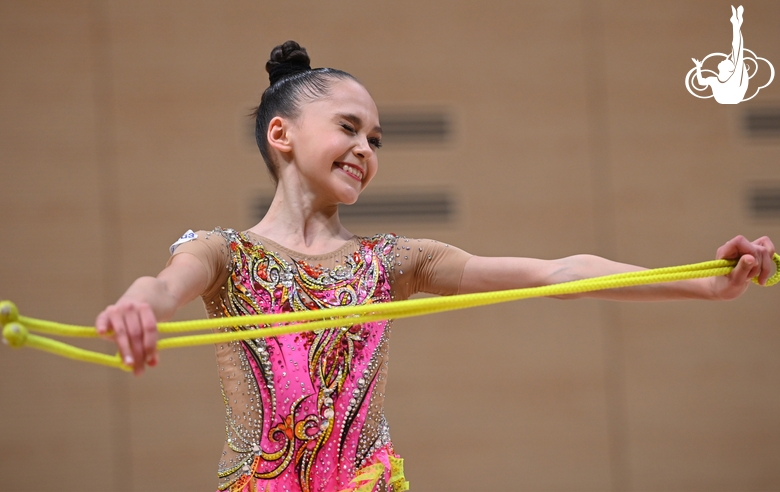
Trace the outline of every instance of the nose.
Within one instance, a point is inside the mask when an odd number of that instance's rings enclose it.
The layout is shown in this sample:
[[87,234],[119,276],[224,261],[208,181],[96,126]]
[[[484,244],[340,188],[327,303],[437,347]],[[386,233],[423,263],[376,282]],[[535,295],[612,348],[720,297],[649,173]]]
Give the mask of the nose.
[[357,143],[353,149],[353,153],[357,156],[363,159],[369,158],[373,153],[373,149],[369,143],[367,138],[360,138]]

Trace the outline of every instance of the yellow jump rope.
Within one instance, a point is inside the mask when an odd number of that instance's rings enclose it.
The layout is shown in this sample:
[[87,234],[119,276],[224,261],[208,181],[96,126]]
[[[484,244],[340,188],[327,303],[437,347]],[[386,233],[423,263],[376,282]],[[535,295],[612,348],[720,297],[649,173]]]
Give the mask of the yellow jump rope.
[[[538,297],[557,296],[633,286],[726,275],[735,268],[737,260],[716,260],[706,262],[604,276],[538,287],[400,301],[278,314],[245,316],[187,321],[158,323],[159,333],[175,333],[232,327],[245,329],[197,335],[176,336],[160,339],[157,346],[160,350],[174,348],[220,343],[239,340],[271,337],[294,333],[334,328],[346,329],[355,324],[381,320],[396,319]],[[132,370],[122,362],[119,354],[109,355],[80,348],[49,338],[31,333],[33,331],[50,335],[74,337],[98,337],[95,327],[69,325],[22,316],[11,301],[1,301],[0,306],[0,324],[3,334],[3,342],[15,348],[26,346],[76,360],[114,367],[127,371]],[[764,285],[771,286],[780,282],[780,255],[775,254],[773,258],[777,270]]]

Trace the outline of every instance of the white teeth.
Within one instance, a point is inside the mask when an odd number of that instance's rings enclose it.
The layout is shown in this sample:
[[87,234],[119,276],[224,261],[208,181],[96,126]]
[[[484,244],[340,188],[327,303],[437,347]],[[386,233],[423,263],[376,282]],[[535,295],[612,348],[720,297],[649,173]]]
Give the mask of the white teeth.
[[361,170],[350,165],[346,164],[341,164],[341,169],[360,180],[364,179],[363,178],[363,174]]

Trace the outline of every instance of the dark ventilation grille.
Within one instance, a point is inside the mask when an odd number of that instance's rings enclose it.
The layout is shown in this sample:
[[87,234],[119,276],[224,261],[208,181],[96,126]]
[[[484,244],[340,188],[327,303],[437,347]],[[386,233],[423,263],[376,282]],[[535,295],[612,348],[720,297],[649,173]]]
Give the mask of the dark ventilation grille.
[[451,138],[452,130],[451,118],[443,111],[422,111],[380,110],[380,120],[383,133],[383,138],[388,144],[403,143],[428,143],[437,144],[446,142]]
[[[339,210],[339,217],[346,222],[386,222],[391,221],[414,222],[429,222],[434,223],[450,221],[454,216],[454,201],[450,194],[443,192],[419,192],[415,193],[383,194],[378,193],[362,196],[357,203],[348,206],[342,205]],[[257,210],[259,218],[264,216],[271,204],[272,196],[263,196],[259,198]]]
[[780,218],[780,186],[772,188],[767,187],[755,188],[749,191],[749,204],[751,215],[757,218]]
[[749,137],[762,138],[780,138],[780,107],[775,108],[753,108],[746,111],[744,118],[744,131]]

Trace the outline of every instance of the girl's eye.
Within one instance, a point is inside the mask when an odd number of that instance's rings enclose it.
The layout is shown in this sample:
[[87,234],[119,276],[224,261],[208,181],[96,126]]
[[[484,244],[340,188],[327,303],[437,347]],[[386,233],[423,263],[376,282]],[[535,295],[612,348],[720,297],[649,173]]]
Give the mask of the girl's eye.
[[[375,148],[378,149],[382,147],[382,143],[380,138],[374,137],[370,137],[372,138],[368,138],[368,143]],[[347,123],[340,123],[340,126],[347,132],[351,134],[356,135],[357,133],[356,129],[351,125]]]

